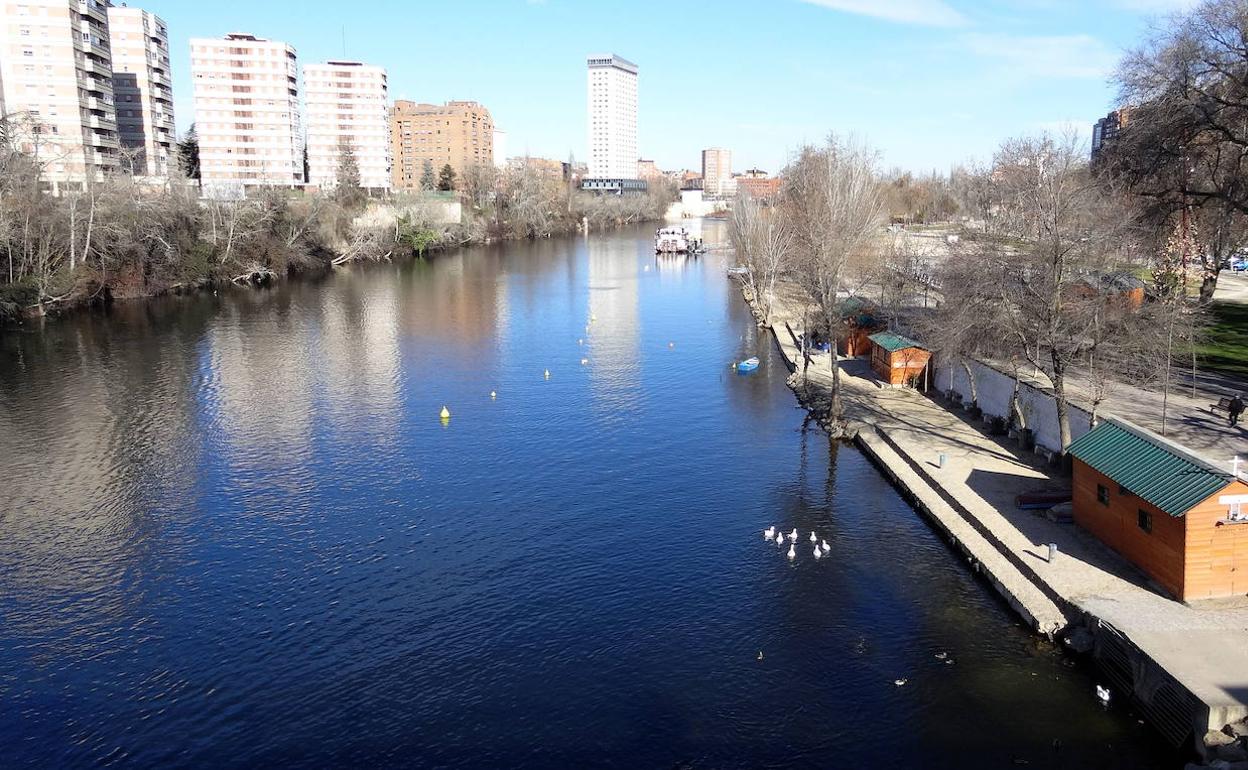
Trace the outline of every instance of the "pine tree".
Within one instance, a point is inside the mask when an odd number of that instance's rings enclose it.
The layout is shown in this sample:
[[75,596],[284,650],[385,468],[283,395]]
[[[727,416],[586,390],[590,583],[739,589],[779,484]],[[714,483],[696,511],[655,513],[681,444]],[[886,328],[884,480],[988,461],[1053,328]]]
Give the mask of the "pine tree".
[[436,183],[433,165],[431,160],[427,159],[424,161],[420,184],[421,191],[431,191],[435,189]]
[[456,174],[453,168],[450,164],[446,164],[442,168],[439,175],[438,184],[438,189],[442,191],[450,191],[454,189],[455,185]]

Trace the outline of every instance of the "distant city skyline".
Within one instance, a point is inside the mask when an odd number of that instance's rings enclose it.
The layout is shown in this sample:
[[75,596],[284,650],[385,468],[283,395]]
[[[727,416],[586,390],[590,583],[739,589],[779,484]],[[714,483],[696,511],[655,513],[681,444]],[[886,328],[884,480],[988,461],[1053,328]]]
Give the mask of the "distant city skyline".
[[[1190,0],[991,0],[981,3],[934,0],[776,0],[765,7],[744,0],[674,5],[647,0],[586,5],[568,0],[469,0],[421,8],[418,27],[402,22],[405,7],[389,1],[350,5],[282,0],[263,4],[226,0],[209,5],[151,0],[133,4],[163,17],[169,26],[178,134],[188,130],[193,112],[188,39],[242,31],[291,43],[303,64],[342,58],[364,60],[390,71],[391,98],[433,103],[472,99],[485,105],[508,138],[508,154],[588,161],[584,59],[597,51],[614,51],[641,66],[637,152],[663,169],[699,168],[701,149],[716,146],[732,149],[737,166],[777,171],[802,143],[819,141],[830,131],[863,137],[880,152],[882,165],[916,171],[943,170],[972,158],[986,160],[1003,139],[1073,126],[1087,141],[1093,123],[1117,105],[1109,74],[1122,51],[1145,38],[1150,15],[1191,6]],[[684,29],[727,42],[714,52],[693,54],[654,31],[658,18],[665,29]]]

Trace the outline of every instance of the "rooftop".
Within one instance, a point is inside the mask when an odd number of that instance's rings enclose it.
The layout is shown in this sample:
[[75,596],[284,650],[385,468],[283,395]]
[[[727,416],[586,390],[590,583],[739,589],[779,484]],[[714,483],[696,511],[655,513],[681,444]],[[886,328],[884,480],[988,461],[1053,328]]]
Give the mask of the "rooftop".
[[916,348],[922,350],[928,350],[924,346],[905,336],[890,332],[879,332],[868,337],[871,341],[887,350],[891,352],[912,348]]
[[1108,418],[1092,430],[1072,443],[1068,450],[1072,456],[1113,480],[1137,496],[1172,516],[1182,516],[1193,507],[1236,480],[1230,471],[1221,469],[1179,445],[1136,426],[1114,418]]

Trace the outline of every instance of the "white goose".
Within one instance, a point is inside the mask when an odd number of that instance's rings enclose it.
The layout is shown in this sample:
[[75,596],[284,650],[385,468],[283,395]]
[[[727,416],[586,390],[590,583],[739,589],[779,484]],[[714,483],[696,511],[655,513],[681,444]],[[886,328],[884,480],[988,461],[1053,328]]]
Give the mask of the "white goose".
[[1104,705],[1108,705],[1111,694],[1109,689],[1099,684],[1096,687],[1096,695],[1099,701]]
[[811,543],[817,543],[818,539],[816,533],[812,531],[809,539]]
[[795,546],[791,545],[787,555],[790,560],[795,559],[796,555]]
[[830,546],[827,544],[826,539],[822,541],[821,545],[822,549],[826,552],[830,551]]
[[815,559],[821,559],[822,553],[818,545],[816,545],[813,550],[813,554]]
[[770,540],[773,538],[775,531],[775,527],[774,525],[765,530],[764,533],[765,539]]
[[785,543],[785,539],[783,534],[777,534],[775,541],[779,547],[783,547]]
[[795,543],[798,536],[798,531],[795,527],[789,535],[790,541]]

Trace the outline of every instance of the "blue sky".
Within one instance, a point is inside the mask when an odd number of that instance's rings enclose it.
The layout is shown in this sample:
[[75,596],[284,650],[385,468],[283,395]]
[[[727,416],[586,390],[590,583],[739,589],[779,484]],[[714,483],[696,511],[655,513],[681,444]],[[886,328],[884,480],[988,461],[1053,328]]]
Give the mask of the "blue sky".
[[348,57],[388,67],[392,97],[434,102],[471,98],[486,105],[509,138],[508,154],[585,158],[585,56],[612,51],[641,65],[639,139],[641,156],[655,159],[661,168],[698,167],[703,146],[731,147],[736,171],[755,165],[774,172],[800,145],[834,132],[856,134],[880,151],[884,164],[917,171],[940,170],[972,157],[987,158],[1003,138],[1074,124],[1082,129],[1113,107],[1114,90],[1107,80],[1120,53],[1145,35],[1153,18],[1191,4],[1191,0],[613,0],[441,0],[437,2],[281,0],[137,0],[167,21],[171,35],[178,131],[186,131],[193,119],[188,39],[242,31],[294,44],[302,64],[342,57],[344,29]]

